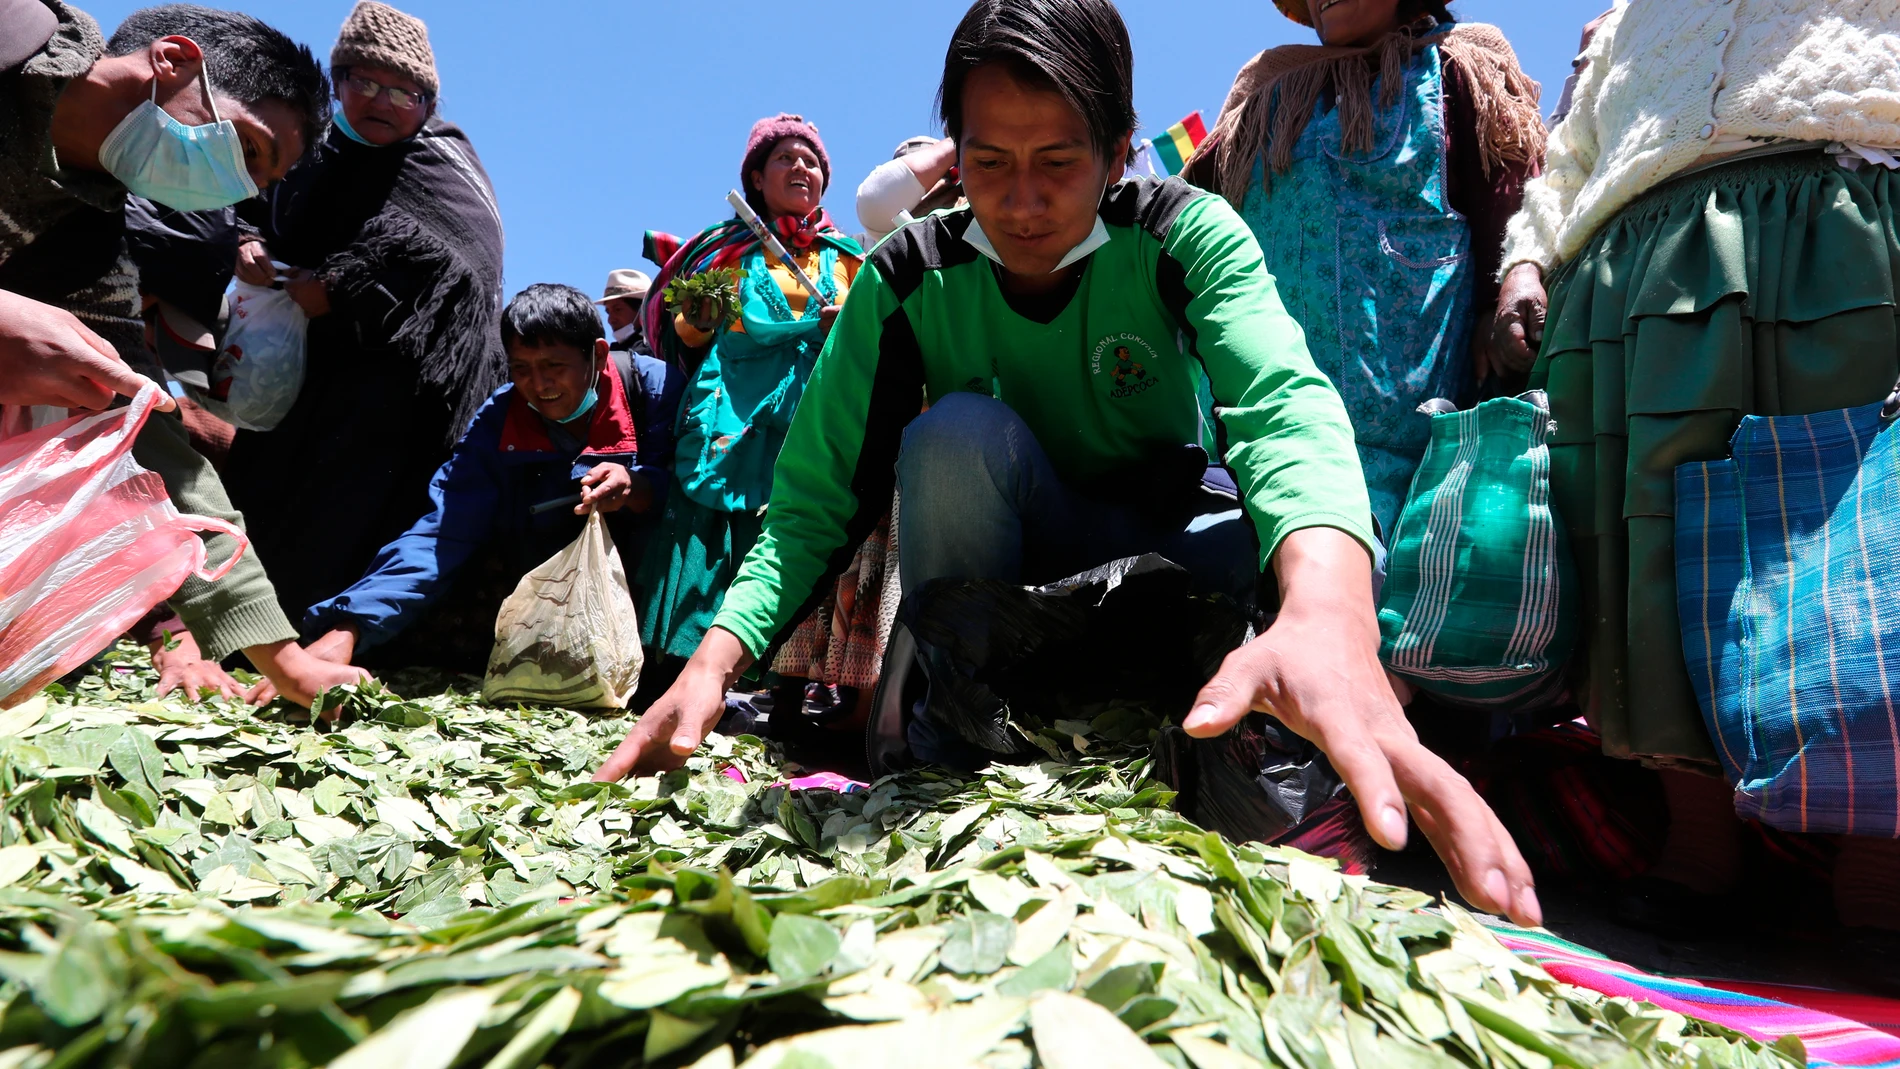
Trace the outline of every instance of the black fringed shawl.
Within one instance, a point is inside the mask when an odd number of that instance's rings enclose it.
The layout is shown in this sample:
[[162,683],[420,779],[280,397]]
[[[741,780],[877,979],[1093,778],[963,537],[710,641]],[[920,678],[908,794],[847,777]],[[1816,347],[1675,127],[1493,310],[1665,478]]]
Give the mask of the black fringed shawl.
[[335,129],[272,195],[264,235],[274,258],[318,271],[328,285],[333,313],[355,323],[362,344],[392,348],[415,369],[417,397],[426,409],[445,404],[444,445],[453,445],[488,395],[505,380],[505,364],[497,328],[502,303],[503,231],[490,179],[462,130],[436,116],[411,140],[372,148],[352,141]]
[[273,432],[239,431],[225,471],[225,484],[244,517],[257,556],[270,568],[280,603],[295,625],[309,606],[338,594],[362,575],[380,549],[430,509],[429,480],[488,397],[506,379],[497,323],[502,302],[502,229],[491,184],[465,135],[454,125],[433,117],[415,138],[386,147],[361,146],[333,129],[262,205],[253,200],[241,209],[277,260],[316,271],[326,280],[332,311],[309,322],[306,378],[296,404]]

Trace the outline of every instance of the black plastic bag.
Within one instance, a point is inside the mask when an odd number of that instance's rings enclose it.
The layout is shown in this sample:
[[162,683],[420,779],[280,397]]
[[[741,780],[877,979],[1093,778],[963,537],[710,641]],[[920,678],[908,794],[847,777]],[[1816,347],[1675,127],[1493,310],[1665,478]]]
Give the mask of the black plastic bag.
[[1254,634],[1249,616],[1226,597],[1190,594],[1190,574],[1165,558],[1151,554],[1118,560],[1054,584],[1033,588],[992,580],[936,580],[911,595],[900,608],[899,619],[915,642],[917,662],[928,682],[921,714],[972,746],[998,757],[1018,756],[1032,749],[1012,726],[1012,707],[1033,713],[1053,708],[1058,700],[1071,705],[1127,699],[1182,712],[1227,654]]
[[[1166,726],[1156,744],[1152,774],[1178,792],[1174,807],[1195,823],[1237,841],[1284,842],[1316,829],[1327,842],[1307,842],[1308,851],[1334,856],[1330,841],[1349,841],[1364,834],[1344,784],[1320,749],[1270,716],[1255,713],[1227,734],[1211,739],[1192,739],[1177,723]],[[1318,829],[1332,817],[1336,828]]]
[[903,767],[907,721],[923,716],[983,757],[1002,759],[1042,756],[1018,728],[1018,716],[1047,718],[1054,710],[1136,701],[1167,720],[1156,745],[1155,776],[1178,791],[1177,806],[1187,817],[1240,841],[1280,842],[1299,835],[1314,852],[1359,854],[1366,841],[1342,782],[1320,750],[1266,715],[1251,715],[1234,731],[1214,740],[1191,740],[1177,723],[1227,654],[1255,636],[1259,622],[1225,596],[1192,594],[1189,573],[1154,554],[1116,561],[1048,586],[1030,588],[998,581],[938,580],[927,584],[903,602],[866,740],[874,776]]

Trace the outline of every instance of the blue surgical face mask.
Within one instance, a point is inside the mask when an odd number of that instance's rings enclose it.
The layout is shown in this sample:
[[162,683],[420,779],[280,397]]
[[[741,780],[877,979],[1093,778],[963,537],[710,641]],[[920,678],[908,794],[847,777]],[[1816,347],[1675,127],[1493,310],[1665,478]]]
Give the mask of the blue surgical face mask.
[[228,207],[259,193],[246,168],[242,144],[233,122],[220,119],[207,79],[204,83],[214,122],[192,127],[179,122],[156,104],[156,79],[152,99],[141,103],[108,135],[99,152],[100,163],[133,194],[181,211],[199,211]]
[[338,129],[348,138],[357,143],[374,148],[388,147],[375,144],[367,140],[357,133],[349,124],[340,102],[333,112],[333,120]]
[[[598,368],[596,362],[590,358],[590,386],[586,395],[574,412],[567,416],[557,419],[541,414],[559,424],[566,425],[576,422],[589,414],[595,407],[598,401]],[[526,398],[524,393],[524,400],[539,414],[540,410],[531,398]]]
[[556,420],[557,423],[564,425],[570,424],[579,420],[590,413],[596,405],[598,398],[598,391],[596,387],[590,387],[585,398],[573,413],[566,417]]

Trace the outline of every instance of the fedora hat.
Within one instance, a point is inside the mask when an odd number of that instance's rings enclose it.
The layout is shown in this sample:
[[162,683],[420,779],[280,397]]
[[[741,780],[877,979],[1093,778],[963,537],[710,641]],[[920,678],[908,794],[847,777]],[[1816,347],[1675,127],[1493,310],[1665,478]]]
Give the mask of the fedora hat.
[[610,272],[602,297],[593,303],[600,304],[617,299],[644,300],[652,284],[649,276],[640,271],[632,269],[617,269]]

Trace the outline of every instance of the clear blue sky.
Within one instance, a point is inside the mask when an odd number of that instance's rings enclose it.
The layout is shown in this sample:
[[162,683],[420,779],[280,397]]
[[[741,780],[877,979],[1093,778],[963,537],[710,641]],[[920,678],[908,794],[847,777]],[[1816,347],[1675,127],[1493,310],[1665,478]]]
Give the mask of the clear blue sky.
[[[955,0],[838,0],[809,4],[747,0],[394,0],[427,22],[443,84],[442,114],[466,128],[495,182],[506,226],[508,292],[538,281],[566,281],[596,295],[611,267],[656,268],[639,256],[642,231],[651,228],[687,235],[728,215],[722,196],[735,185],[746,133],[755,118],[782,110],[802,113],[819,125],[835,168],[827,205],[846,231],[857,231],[853,197],[858,181],[908,135],[936,132],[932,105],[944,47],[966,4]],[[1148,136],[1200,108],[1211,125],[1237,68],[1260,49],[1315,37],[1279,14],[1270,0],[1120,0],[1136,50],[1137,104]],[[1511,38],[1527,71],[1544,84],[1547,114],[1562,86],[1582,25],[1609,6],[1609,0],[1464,0],[1453,7],[1464,20],[1494,22]],[[238,6],[310,45],[324,61],[351,0],[201,0],[213,6]],[[139,2],[75,0],[109,31]]]

